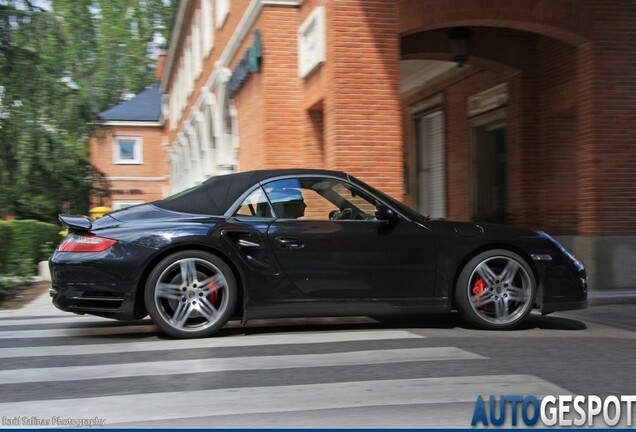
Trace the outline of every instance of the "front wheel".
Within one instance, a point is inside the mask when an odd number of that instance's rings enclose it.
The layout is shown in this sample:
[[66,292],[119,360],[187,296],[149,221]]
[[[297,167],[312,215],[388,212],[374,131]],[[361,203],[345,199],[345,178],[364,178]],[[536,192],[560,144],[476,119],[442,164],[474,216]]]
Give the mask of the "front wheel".
[[484,329],[507,329],[515,327],[522,323],[530,313],[534,305],[536,294],[536,281],[533,273],[527,262],[516,253],[501,249],[493,249],[482,253],[476,256],[468,262],[461,272],[456,285],[455,298],[457,306],[463,318],[470,323]]
[[236,304],[237,294],[236,282],[233,273],[226,263],[218,257],[203,251],[182,251],[166,257],[150,272],[145,291],[145,303],[152,320],[163,332],[178,338],[194,338],[210,336],[220,330],[230,318]]

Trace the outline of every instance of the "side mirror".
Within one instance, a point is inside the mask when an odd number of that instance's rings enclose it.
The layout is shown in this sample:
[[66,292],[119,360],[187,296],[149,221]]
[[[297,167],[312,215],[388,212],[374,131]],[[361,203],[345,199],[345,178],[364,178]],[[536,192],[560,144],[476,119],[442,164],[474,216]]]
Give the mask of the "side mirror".
[[377,204],[375,208],[375,219],[383,221],[395,221],[399,220],[399,216],[390,208],[383,204]]

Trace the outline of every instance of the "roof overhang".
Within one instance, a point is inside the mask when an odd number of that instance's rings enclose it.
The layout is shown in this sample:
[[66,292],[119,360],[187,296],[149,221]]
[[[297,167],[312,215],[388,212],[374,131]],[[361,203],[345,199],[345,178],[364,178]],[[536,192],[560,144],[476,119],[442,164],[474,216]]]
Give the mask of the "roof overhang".
[[167,84],[169,80],[173,63],[181,37],[181,32],[187,9],[194,4],[191,0],[181,0],[176,12],[174,25],[171,31],[170,43],[161,80],[160,89],[161,93],[166,93]]

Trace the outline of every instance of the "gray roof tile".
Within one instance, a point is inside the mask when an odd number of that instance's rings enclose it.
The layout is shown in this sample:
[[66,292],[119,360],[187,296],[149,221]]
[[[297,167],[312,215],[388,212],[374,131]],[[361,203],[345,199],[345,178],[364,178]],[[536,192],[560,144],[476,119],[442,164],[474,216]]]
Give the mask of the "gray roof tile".
[[159,87],[159,81],[147,87],[131,99],[120,103],[100,113],[99,116],[102,121],[138,121],[155,122],[159,121],[161,114],[162,96]]

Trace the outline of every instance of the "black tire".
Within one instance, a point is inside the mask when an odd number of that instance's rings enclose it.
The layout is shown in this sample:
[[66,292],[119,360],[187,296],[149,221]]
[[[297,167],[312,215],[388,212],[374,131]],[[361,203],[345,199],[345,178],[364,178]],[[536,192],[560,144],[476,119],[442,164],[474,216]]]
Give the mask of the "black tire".
[[144,298],[149,315],[160,330],[171,336],[178,338],[198,338],[211,336],[220,330],[230,318],[235,308],[238,295],[235,277],[227,264],[217,256],[201,251],[181,251],[168,256],[158,263],[150,274],[145,287]]
[[457,307],[463,319],[474,326],[484,329],[499,330],[515,328],[521,324],[531,312],[535,302],[537,287],[536,280],[531,268],[525,260],[517,254],[508,250],[500,249],[493,249],[478,254],[465,265],[458,278],[455,290],[455,298]]

